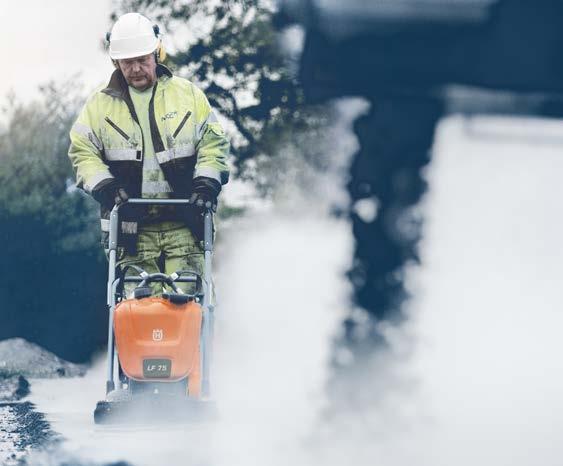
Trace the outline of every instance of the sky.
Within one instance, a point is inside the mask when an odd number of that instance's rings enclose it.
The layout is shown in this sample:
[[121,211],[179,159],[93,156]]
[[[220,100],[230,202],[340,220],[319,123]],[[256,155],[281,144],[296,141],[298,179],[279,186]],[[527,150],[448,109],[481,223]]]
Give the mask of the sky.
[[0,75],[0,95],[2,99],[8,93],[13,91],[19,99],[27,101],[37,95],[38,86],[50,80],[61,80],[68,79],[79,73],[86,92],[107,81],[112,71],[112,65],[101,46],[105,34],[111,25],[109,19],[111,0],[82,1],[70,0],[28,0],[21,2],[10,0],[0,0],[3,20],[3,36],[0,42],[0,55],[8,59],[10,66],[3,66]]

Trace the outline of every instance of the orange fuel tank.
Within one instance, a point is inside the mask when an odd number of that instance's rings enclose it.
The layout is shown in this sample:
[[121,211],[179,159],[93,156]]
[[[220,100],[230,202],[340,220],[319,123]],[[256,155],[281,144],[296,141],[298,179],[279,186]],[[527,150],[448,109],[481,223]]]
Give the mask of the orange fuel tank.
[[130,378],[141,381],[175,381],[188,377],[190,395],[198,395],[200,390],[200,334],[202,319],[202,307],[193,301],[178,305],[159,297],[150,297],[141,299],[132,299],[123,301],[116,306],[114,318],[115,339],[120,362],[124,373]]

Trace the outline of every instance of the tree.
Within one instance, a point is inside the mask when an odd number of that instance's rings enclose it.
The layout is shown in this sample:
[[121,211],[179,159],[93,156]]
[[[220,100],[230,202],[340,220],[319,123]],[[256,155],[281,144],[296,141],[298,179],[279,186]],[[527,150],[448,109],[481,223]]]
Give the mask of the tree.
[[40,344],[68,359],[83,360],[89,357],[93,349],[103,344],[105,322],[104,307],[104,260],[99,243],[99,229],[95,202],[72,186],[73,173],[66,154],[68,149],[68,132],[75,118],[80,99],[78,87],[67,83],[59,86],[48,84],[41,89],[41,100],[24,105],[12,100],[5,110],[8,116],[7,125],[0,133],[0,239],[4,246],[3,257],[0,263],[0,298],[3,304],[3,324],[0,331],[0,339],[16,336],[20,336]]

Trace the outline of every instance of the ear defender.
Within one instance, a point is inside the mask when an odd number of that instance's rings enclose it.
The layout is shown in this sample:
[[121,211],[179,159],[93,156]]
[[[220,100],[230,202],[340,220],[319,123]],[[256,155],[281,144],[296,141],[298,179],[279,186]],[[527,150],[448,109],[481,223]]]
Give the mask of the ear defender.
[[164,61],[166,57],[166,53],[163,43],[162,45],[162,41],[160,41],[158,46],[155,52],[155,56],[158,63],[160,63]]
[[166,57],[166,52],[163,45],[162,40],[160,37],[160,29],[158,25],[157,24],[153,24],[153,31],[156,37],[159,38],[159,43],[156,50],[155,51],[155,56],[157,63],[160,63],[164,61]]

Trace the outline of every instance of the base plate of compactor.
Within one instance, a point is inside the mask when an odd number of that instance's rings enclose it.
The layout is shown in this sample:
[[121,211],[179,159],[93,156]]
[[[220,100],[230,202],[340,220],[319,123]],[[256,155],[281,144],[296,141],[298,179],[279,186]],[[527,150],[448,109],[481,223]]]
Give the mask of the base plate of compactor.
[[174,399],[167,397],[144,396],[111,401],[105,400],[98,402],[94,413],[94,420],[96,424],[140,424],[171,423],[187,423],[211,421],[217,419],[218,415],[216,404],[213,400],[191,399],[186,397],[181,399]]

